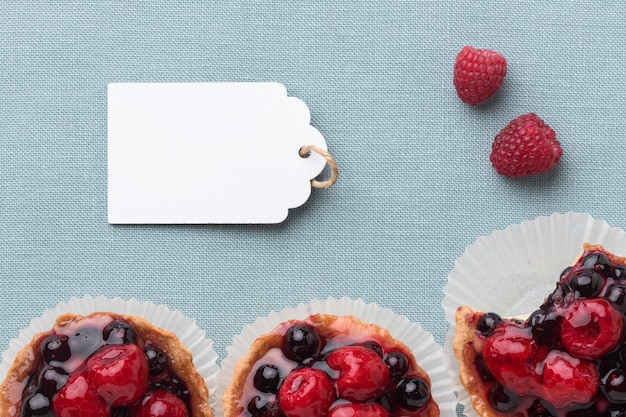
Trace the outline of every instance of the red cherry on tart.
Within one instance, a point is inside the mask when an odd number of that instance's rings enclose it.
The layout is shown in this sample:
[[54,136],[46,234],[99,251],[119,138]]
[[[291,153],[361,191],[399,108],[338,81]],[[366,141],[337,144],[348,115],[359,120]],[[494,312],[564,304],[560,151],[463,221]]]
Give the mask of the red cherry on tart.
[[419,367],[411,351],[402,343],[392,338],[388,331],[372,324],[367,324],[354,317],[317,314],[302,320],[293,320],[282,323],[271,332],[256,339],[252,344],[249,352],[236,363],[233,378],[223,397],[224,417],[439,417],[439,409],[430,392],[430,379],[424,370]]
[[84,317],[68,313],[58,318],[52,330],[36,335],[31,342],[18,353],[0,388],[0,416],[12,417],[212,417],[212,412],[208,404],[208,393],[204,380],[194,368],[191,354],[172,333],[156,327],[140,317],[119,315],[112,313],[97,313]]
[[307,367],[303,367],[295,370],[288,375],[281,384],[278,394],[279,402],[281,411],[288,417],[301,417],[305,416],[316,417],[321,417],[326,416],[331,405],[335,399],[333,384],[329,376],[323,371]]
[[475,311],[467,306],[459,307],[456,317],[456,334],[452,346],[460,365],[460,379],[469,395],[475,410],[482,417],[516,416],[521,417],[626,417],[626,335],[624,329],[626,322],[626,258],[613,255],[600,246],[586,244],[580,257],[562,273],[553,292],[549,294],[539,308],[525,319],[503,318],[496,313]]
[[371,349],[363,346],[347,346],[335,350],[331,352],[327,359],[327,363],[332,369],[339,370],[340,374],[336,381],[336,386],[339,397],[352,401],[359,402],[363,402],[381,395],[387,391],[390,382],[390,370],[377,353]]

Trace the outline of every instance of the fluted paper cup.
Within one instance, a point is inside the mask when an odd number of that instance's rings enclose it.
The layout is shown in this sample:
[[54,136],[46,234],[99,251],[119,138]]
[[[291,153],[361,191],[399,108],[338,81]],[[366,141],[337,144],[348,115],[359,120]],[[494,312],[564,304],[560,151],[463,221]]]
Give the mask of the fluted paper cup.
[[469,417],[478,417],[459,379],[460,369],[452,348],[452,342],[456,331],[455,314],[458,307],[466,305],[478,311],[492,311],[504,316],[523,316],[531,313],[541,305],[547,295],[552,292],[563,270],[574,262],[582,252],[584,243],[599,244],[609,251],[622,256],[626,255],[626,232],[620,228],[612,227],[605,222],[583,213],[567,213],[541,217],[516,224],[477,239],[456,261],[454,267],[448,274],[448,281],[444,288],[443,306],[446,319],[450,325],[443,349],[444,358],[452,383],[454,391],[458,393],[459,402],[464,406],[464,414]]
[[221,399],[232,379],[237,362],[248,353],[251,345],[258,337],[269,333],[280,324],[286,321],[304,319],[317,313],[341,316],[354,316],[365,323],[374,324],[389,331],[393,338],[402,342],[412,351],[417,363],[430,376],[432,397],[438,405],[442,416],[454,416],[456,412],[457,401],[451,389],[448,375],[442,359],[442,347],[436,343],[432,335],[418,324],[410,321],[407,317],[396,314],[390,309],[381,307],[374,303],[366,303],[361,300],[327,298],[323,300],[314,300],[306,304],[301,304],[296,307],[289,307],[277,312],[271,312],[267,317],[257,318],[255,322],[245,326],[240,334],[234,337],[232,345],[227,348],[228,355],[221,363],[221,369],[218,380],[218,402],[216,408],[217,415],[223,415],[223,409]]
[[214,408],[216,401],[217,376],[219,372],[216,353],[213,349],[213,341],[207,338],[205,332],[199,328],[194,320],[185,316],[179,311],[170,309],[164,305],[157,305],[150,301],[140,301],[135,299],[125,300],[121,298],[113,298],[85,296],[81,298],[72,298],[67,302],[61,302],[51,309],[47,310],[39,317],[32,319],[29,326],[21,330],[18,337],[10,341],[8,349],[2,354],[2,361],[0,365],[0,382],[5,379],[7,372],[19,351],[31,341],[35,335],[52,329],[58,317],[69,312],[85,316],[97,312],[108,312],[125,315],[142,317],[155,326],[175,334],[193,355],[193,362],[196,369],[205,381],[210,394],[209,405]]

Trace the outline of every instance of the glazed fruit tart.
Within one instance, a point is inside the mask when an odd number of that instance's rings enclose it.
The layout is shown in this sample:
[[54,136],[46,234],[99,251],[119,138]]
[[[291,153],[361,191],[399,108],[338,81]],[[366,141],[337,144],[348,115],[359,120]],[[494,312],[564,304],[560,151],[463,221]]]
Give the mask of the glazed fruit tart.
[[439,417],[439,408],[432,398],[429,375],[418,366],[412,353],[403,343],[392,338],[388,331],[378,326],[365,323],[353,316],[339,316],[328,314],[316,314],[301,320],[290,320],[282,323],[269,333],[257,338],[252,344],[249,353],[238,361],[234,370],[234,377],[223,395],[224,417],[366,417]]
[[197,372],[192,361],[192,355],[174,334],[153,325],[141,317],[120,315],[107,312],[99,312],[84,316],[70,313],[60,316],[51,330],[36,335],[31,342],[20,350],[0,387],[0,415],[12,417],[211,417],[212,412],[208,404],[208,393],[205,381]]
[[626,259],[610,253],[600,246],[586,244],[577,260],[563,271],[554,289],[534,312],[523,318],[504,318],[494,312],[475,311],[467,306],[460,307],[456,314],[456,333],[452,348],[460,364],[460,378],[478,414],[485,417],[501,416],[532,417],[622,417],[626,415]]

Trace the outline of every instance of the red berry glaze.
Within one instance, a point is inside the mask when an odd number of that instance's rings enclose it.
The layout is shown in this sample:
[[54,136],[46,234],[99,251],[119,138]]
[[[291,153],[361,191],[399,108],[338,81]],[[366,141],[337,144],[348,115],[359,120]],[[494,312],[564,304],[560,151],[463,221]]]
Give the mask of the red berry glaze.
[[331,409],[327,417],[389,417],[390,415],[385,408],[377,404],[365,404],[353,403],[351,404],[346,404],[337,406]]
[[490,161],[497,172],[501,175],[514,178],[543,173],[551,170],[559,161],[563,152],[554,132],[547,124],[534,113],[528,113],[514,119],[496,136],[492,146]]
[[131,344],[124,345],[110,345],[102,348],[88,360],[87,365],[91,387],[112,407],[116,407],[134,403],[142,397],[148,388],[148,365],[146,355],[137,345]]
[[483,103],[494,95],[500,88],[503,83],[507,70],[507,63],[504,57],[500,53],[487,49],[475,49],[470,46],[465,46],[458,54],[455,60],[453,81],[457,94],[462,101],[470,105],[477,105]]
[[599,388],[599,379],[596,367],[592,362],[582,359],[574,358],[566,353],[554,350],[549,353],[543,363],[542,372],[542,386],[543,390],[541,397],[545,399],[556,408],[563,408],[575,404],[585,404],[591,402]]
[[568,308],[560,323],[560,335],[563,346],[570,354],[576,357],[594,360],[600,358],[615,348],[621,339],[623,331],[623,320],[621,314],[607,301],[603,299],[580,299],[573,302]]
[[322,417],[326,416],[331,405],[335,399],[333,384],[329,376],[323,371],[311,368],[305,367],[295,370],[286,377],[281,386],[278,393],[279,402],[281,411],[288,417]]
[[482,352],[485,364],[493,376],[504,386],[518,395],[526,395],[536,392],[540,389],[540,379],[536,372],[536,365],[541,359],[541,351],[529,330],[507,323],[497,329],[485,342]]
[[389,386],[390,380],[390,373],[389,369],[381,358],[372,350],[368,348],[360,346],[347,346],[335,350],[328,356],[327,363],[331,368],[339,371],[340,375],[336,382],[337,392],[339,397],[352,401],[363,402],[375,397],[385,392]]
[[82,374],[75,374],[69,379],[67,383],[54,397],[52,403],[52,409],[56,417],[110,417],[110,408],[100,396],[90,388],[87,378]]
[[131,417],[187,417],[187,409],[185,403],[173,394],[163,390],[152,390],[145,395],[137,407],[131,409]]

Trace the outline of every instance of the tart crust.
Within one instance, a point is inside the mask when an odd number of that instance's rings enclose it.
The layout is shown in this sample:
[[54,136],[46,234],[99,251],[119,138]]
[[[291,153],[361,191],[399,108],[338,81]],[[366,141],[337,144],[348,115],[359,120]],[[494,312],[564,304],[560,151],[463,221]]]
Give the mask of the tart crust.
[[213,413],[208,403],[209,394],[204,380],[194,367],[192,354],[179,340],[175,334],[155,326],[143,318],[136,316],[129,316],[106,312],[98,312],[85,316],[67,313],[58,317],[52,330],[35,335],[31,341],[19,351],[8,371],[6,377],[0,386],[0,416],[19,417],[23,391],[31,375],[35,373],[39,364],[37,349],[43,339],[57,328],[66,326],[73,322],[77,322],[83,319],[98,315],[106,315],[116,319],[122,319],[131,324],[141,339],[148,341],[158,346],[166,353],[169,359],[169,366],[175,374],[183,377],[190,394],[190,417],[212,417]]
[[[378,341],[383,348],[395,346],[409,353],[411,375],[417,375],[431,385],[429,376],[417,363],[410,349],[401,342],[393,338],[387,330],[376,325],[365,323],[353,316],[338,316],[327,314],[315,314],[303,320],[291,320],[281,323],[271,332],[256,339],[252,344],[248,353],[238,361],[235,366],[233,378],[223,396],[224,417],[238,417],[244,413],[245,404],[240,404],[240,400],[244,395],[246,381],[254,366],[270,349],[282,347],[283,341],[283,336],[293,324],[304,322],[314,327],[322,338],[328,339],[340,336],[358,335],[359,339]],[[439,408],[432,397],[426,406],[421,412],[420,416],[427,417],[440,417]]]
[[[475,346],[477,325],[484,312],[475,311],[471,307],[465,306],[457,308],[456,315],[456,334],[452,344],[455,355],[459,363],[460,369],[460,381],[466,390],[477,413],[482,417],[501,417],[505,414],[496,413],[490,405],[487,395],[488,390],[482,381],[475,364],[482,346]],[[523,417],[522,413],[506,415],[516,417]]]

